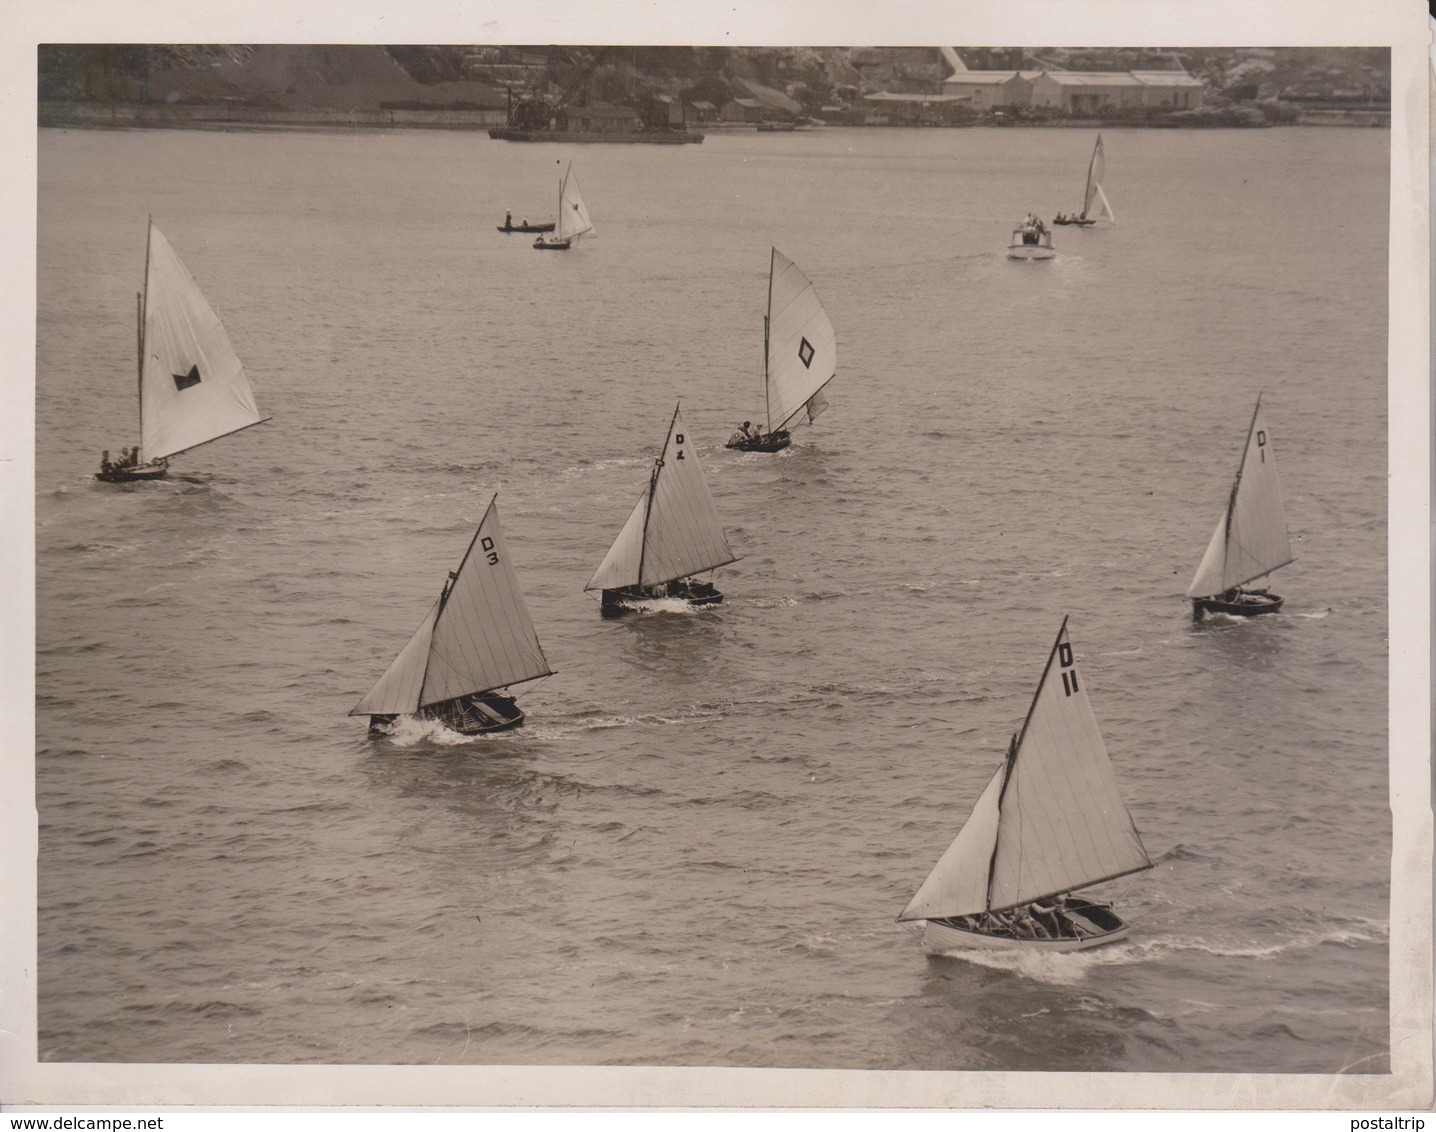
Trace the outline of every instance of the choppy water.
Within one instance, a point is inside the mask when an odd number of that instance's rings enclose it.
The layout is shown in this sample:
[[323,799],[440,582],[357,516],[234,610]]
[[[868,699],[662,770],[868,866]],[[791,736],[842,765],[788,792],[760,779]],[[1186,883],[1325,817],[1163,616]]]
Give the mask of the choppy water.
[[[1120,228],[1057,234],[1057,261],[1023,266],[1002,256],[1012,219],[1076,206],[1092,139],[1086,131],[860,131],[714,136],[698,147],[524,147],[456,133],[40,133],[38,413],[38,723],[40,1056],[46,1060],[383,1062],[1363,1072],[1386,1070],[1388,868],[1385,519],[1386,131],[1108,132],[1108,189]],[[1020,721],[1064,613],[1127,800],[1158,868],[1106,889],[1136,927],[1129,941],[1076,956],[932,959],[894,918],[951,839]],[[470,741],[414,727],[377,743],[346,712],[409,638],[495,491],[521,581],[556,675],[526,693],[527,727]],[[100,450],[134,443],[134,291],[140,284],[146,214],[154,216],[224,319],[271,423],[179,458],[172,482],[119,488],[89,479]],[[633,504],[678,396],[737,552],[719,609],[604,622],[582,588]],[[1264,391],[1298,560],[1277,576],[1286,613],[1194,628],[1182,595],[1221,510],[1257,392]],[[840,372],[829,413],[781,456],[733,455],[720,442],[755,407],[770,243],[810,274],[839,332]],[[504,213],[552,216],[559,159],[573,156],[600,236],[569,255],[541,255],[492,229]]]

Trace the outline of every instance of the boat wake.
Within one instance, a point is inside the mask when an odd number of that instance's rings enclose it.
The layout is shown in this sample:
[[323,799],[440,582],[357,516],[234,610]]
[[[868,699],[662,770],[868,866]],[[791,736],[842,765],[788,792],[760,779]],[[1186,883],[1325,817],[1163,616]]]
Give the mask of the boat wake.
[[1034,981],[1051,984],[1076,984],[1093,972],[1105,968],[1152,962],[1191,952],[1231,959],[1264,960],[1326,945],[1353,946],[1384,941],[1388,933],[1387,924],[1372,920],[1356,920],[1345,924],[1319,928],[1269,943],[1194,939],[1169,935],[1126,941],[1082,952],[1029,952],[964,948],[929,953],[934,957],[963,960],[986,968],[1007,970]]
[[701,614],[708,611],[708,607],[695,606],[681,598],[653,598],[642,601],[629,601],[625,603],[635,611],[670,614],[684,616]]
[[472,735],[465,735],[447,728],[440,721],[411,716],[400,716],[385,733],[385,738],[394,745],[407,748],[423,745],[460,746],[478,743],[504,740],[512,733],[501,731]]

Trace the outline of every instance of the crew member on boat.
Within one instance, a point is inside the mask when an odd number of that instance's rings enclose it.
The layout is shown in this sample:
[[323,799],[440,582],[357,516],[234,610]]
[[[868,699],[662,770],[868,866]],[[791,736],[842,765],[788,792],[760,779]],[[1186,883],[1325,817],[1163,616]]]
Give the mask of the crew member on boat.
[[512,228],[512,216],[510,210],[506,210],[505,221],[505,228]]

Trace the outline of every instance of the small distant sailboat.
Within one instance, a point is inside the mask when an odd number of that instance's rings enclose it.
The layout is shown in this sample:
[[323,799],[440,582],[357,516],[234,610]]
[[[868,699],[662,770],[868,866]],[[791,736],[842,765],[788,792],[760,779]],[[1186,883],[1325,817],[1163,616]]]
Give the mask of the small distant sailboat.
[[791,444],[790,428],[803,423],[802,413],[810,424],[829,405],[821,390],[836,376],[836,333],[808,277],[774,247],[771,251],[768,308],[764,320],[764,367],[762,390],[767,431],[746,421],[724,447],[744,451],[775,452]]
[[1041,220],[1032,213],[1028,213],[1021,224],[1017,225],[1012,231],[1007,251],[1007,258],[1017,260],[1045,260],[1053,258],[1056,253],[1053,245],[1051,230],[1046,227]]
[[[1105,159],[1102,138],[1099,132],[1091,158],[1084,193],[1083,211],[1077,216],[1065,216],[1059,213],[1054,220],[1054,224],[1084,227],[1101,226],[1114,226],[1116,222],[1115,215],[1103,189],[1102,183],[1105,175]],[[1100,205],[1094,214],[1094,204]]]
[[1116,778],[1076,667],[1065,616],[1020,733],[1012,739],[1006,759],[986,787],[959,833],[900,916],[898,921],[923,921],[926,950],[939,953],[958,948],[989,948],[1071,952],[1122,939],[1131,929],[1108,905],[1066,894],[1153,867],[1118,789]]
[[349,714],[370,716],[370,734],[382,734],[402,714],[436,721],[461,734],[471,735],[517,727],[526,717],[506,688],[551,674],[515,577],[493,497],[458,569],[450,573],[436,602],[417,631],[382,676]]
[[144,292],[137,294],[139,444],[113,461],[104,452],[96,479],[112,483],[161,479],[167,474],[169,457],[271,419],[259,415],[251,387],[221,322],[165,237],[151,221],[148,228]]
[[728,543],[693,444],[681,418],[681,406],[675,410],[661,455],[655,460],[648,485],[585,590],[601,590],[601,610],[605,616],[618,616],[652,600],[679,599],[697,607],[722,602],[722,594],[710,583],[697,580],[692,576],[737,561]]
[[577,178],[570,162],[560,182],[557,229],[553,237],[540,236],[533,244],[534,249],[547,250],[567,250],[583,235],[597,235],[580,192]]
[[1186,595],[1193,601],[1193,616],[1199,618],[1207,611],[1246,616],[1277,612],[1284,600],[1264,587],[1247,590],[1246,585],[1293,561],[1271,437],[1263,422],[1259,395],[1237,474],[1225,509]]

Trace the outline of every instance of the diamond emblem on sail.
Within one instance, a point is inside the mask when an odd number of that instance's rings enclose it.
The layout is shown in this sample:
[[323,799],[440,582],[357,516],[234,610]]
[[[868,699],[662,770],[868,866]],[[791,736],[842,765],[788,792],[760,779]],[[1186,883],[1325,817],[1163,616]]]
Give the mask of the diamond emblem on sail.
[[176,389],[181,391],[201,383],[201,376],[197,364],[191,366],[188,372],[184,374],[172,374]]
[[809,368],[815,354],[815,350],[811,343],[804,336],[801,340],[799,350],[799,357],[805,368]]

